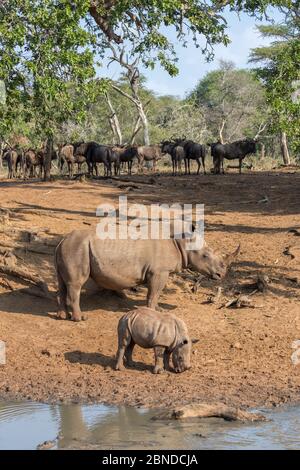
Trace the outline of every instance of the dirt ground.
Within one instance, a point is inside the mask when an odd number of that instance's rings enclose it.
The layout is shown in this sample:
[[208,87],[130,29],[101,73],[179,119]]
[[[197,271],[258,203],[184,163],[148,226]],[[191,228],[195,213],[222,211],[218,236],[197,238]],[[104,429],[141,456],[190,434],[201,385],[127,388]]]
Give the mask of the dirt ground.
[[[28,270],[47,282],[51,293],[50,299],[44,298],[39,289],[15,277],[0,273],[0,339],[6,342],[6,365],[0,365],[0,399],[28,399],[52,402],[67,401],[98,402],[156,407],[199,401],[218,401],[241,406],[273,406],[298,400],[300,396],[300,365],[292,365],[292,342],[300,338],[300,237],[288,230],[300,228],[299,206],[300,196],[300,171],[290,169],[280,171],[238,174],[174,177],[165,175],[155,176],[131,176],[134,186],[128,189],[122,181],[102,180],[81,182],[77,181],[57,180],[50,183],[1,180],[0,225],[0,259],[7,265],[26,266]],[[218,282],[203,279],[197,289],[191,272],[172,276],[160,299],[160,307],[176,314],[186,321],[192,338],[200,339],[193,349],[191,369],[183,374],[166,373],[156,376],[151,373],[152,352],[137,348],[135,352],[136,367],[122,372],[113,371],[117,340],[116,331],[118,320],[122,314],[137,305],[145,305],[146,288],[126,292],[127,300],[109,292],[86,292],[81,297],[82,310],[88,312],[89,321],[77,323],[55,320],[56,306],[55,298],[56,282],[53,263],[54,247],[62,235],[76,228],[94,227],[97,222],[95,208],[104,201],[117,203],[118,195],[127,194],[130,202],[157,203],[205,203],[206,241],[214,248],[229,253],[241,242],[241,253],[223,284],[224,296],[219,303],[209,303],[209,297],[217,291]],[[267,293],[257,292],[250,296],[251,306],[243,308],[220,308],[242,284],[263,274],[268,276],[269,283]]]

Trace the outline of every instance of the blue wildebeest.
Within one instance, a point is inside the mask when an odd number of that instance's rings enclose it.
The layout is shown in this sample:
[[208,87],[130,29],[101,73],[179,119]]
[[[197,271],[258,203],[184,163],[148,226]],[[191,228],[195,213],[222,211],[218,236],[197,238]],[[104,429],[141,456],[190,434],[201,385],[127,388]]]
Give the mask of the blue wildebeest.
[[77,147],[75,151],[75,155],[81,155],[85,156],[88,167],[89,174],[93,174],[94,169],[97,177],[98,173],[97,163],[103,163],[105,171],[109,173],[111,172],[111,152],[110,148],[106,145],[102,145],[92,141],[93,142],[83,143]]
[[244,139],[228,144],[223,144],[219,142],[214,143],[210,144],[211,148],[211,154],[213,159],[214,167],[214,172],[218,174],[221,172],[224,174],[224,168],[223,164],[224,158],[230,160],[239,159],[239,173],[241,173],[242,164],[243,160],[247,155],[251,154],[256,153],[256,141],[253,139]]
[[185,169],[185,174],[191,174],[190,167],[190,160],[195,160],[198,166],[197,169],[197,174],[199,174],[201,164],[200,159],[202,162],[203,170],[206,175],[205,163],[206,151],[206,146],[202,144],[197,143],[192,140],[188,140],[184,137],[182,138],[174,139],[175,144],[179,145],[179,146],[183,147],[185,155],[184,157]]
[[138,160],[139,166],[139,170],[142,171],[144,162],[150,162],[150,160],[153,164],[153,170],[155,173],[157,161],[162,158],[162,154],[161,147],[160,145],[151,145],[149,146],[138,146],[136,151],[136,155]]
[[167,153],[171,156],[172,164],[173,176],[182,171],[181,164],[185,157],[185,151],[183,145],[181,145],[177,143],[169,141],[163,141],[161,144],[161,149],[163,154]]
[[121,167],[125,164],[127,164],[128,172],[129,175],[132,171],[132,167],[134,158],[137,158],[137,146],[135,145],[116,145],[112,147],[112,151],[119,155],[119,172],[120,174]]
[[60,170],[62,173],[65,162],[67,164],[68,168],[69,177],[72,178],[74,169],[74,164],[77,164],[78,168],[78,172],[80,172],[82,165],[86,160],[85,156],[77,152],[78,147],[85,143],[83,141],[69,144],[64,144],[59,147],[59,160],[60,158],[59,164]]

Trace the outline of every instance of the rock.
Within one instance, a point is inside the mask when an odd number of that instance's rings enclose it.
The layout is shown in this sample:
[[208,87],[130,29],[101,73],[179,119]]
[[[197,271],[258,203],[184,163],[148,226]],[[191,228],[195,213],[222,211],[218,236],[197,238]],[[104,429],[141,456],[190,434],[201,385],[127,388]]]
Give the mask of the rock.
[[48,349],[43,349],[41,352],[41,354],[46,356],[49,357],[54,357],[59,355],[59,353],[53,349],[47,348]]
[[242,348],[241,344],[238,342],[237,342],[233,344],[232,343],[231,348],[233,348],[241,350]]

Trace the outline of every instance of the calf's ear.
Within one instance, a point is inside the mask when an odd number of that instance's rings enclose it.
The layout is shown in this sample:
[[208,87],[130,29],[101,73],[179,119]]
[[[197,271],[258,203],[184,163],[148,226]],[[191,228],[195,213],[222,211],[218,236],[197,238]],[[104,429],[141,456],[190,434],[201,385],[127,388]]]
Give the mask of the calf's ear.
[[199,342],[201,340],[197,339],[193,338],[195,339],[191,339],[192,344],[195,344]]

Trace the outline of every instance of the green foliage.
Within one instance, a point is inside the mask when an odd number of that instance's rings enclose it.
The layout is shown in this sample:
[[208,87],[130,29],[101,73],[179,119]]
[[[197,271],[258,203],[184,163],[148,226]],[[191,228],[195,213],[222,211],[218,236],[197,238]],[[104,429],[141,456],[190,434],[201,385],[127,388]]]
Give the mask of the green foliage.
[[[104,55],[111,44],[123,44],[130,57],[138,56],[143,64],[153,69],[158,62],[171,75],[176,75],[178,71],[175,44],[187,45],[186,39],[189,34],[208,59],[212,58],[213,46],[219,43],[228,44],[227,25],[223,15],[226,8],[238,13],[243,11],[261,17],[269,5],[290,6],[291,0],[213,0],[209,2],[202,0],[17,0],[2,0],[0,4],[0,79],[5,81],[7,98],[5,104],[0,104],[0,136],[6,136],[23,127],[26,135],[32,135],[33,128],[41,139],[50,136],[71,124],[73,134],[80,134],[80,125],[89,136],[94,125],[98,125],[95,138],[106,142],[110,133],[107,117],[109,113],[105,100],[105,93],[110,93],[121,123],[125,141],[130,138],[136,117],[134,105],[110,89],[111,81],[107,79],[94,80],[94,67],[100,56]],[[142,85],[141,96],[143,103],[151,102],[146,108],[150,123],[150,134],[154,140],[174,132],[182,134],[184,123],[188,123],[191,136],[201,140],[217,132],[211,121],[205,129],[204,118],[205,114],[201,106],[188,102],[180,102],[173,98],[158,98]],[[171,42],[167,36],[167,31],[175,31],[177,39]],[[118,86],[126,89],[127,85],[121,80]],[[242,71],[239,80],[246,75]],[[243,127],[243,132],[249,131]]]
[[172,75],[178,74],[178,69],[176,65],[176,51],[173,43],[169,41],[166,34],[168,30],[175,30],[177,42],[187,46],[186,38],[188,34],[193,38],[194,42],[210,60],[213,56],[213,46],[218,43],[229,44],[229,38],[226,31],[227,24],[223,15],[226,9],[239,13],[243,11],[261,18],[269,6],[289,6],[290,0],[213,0],[209,3],[204,0],[100,0],[91,2],[90,12],[96,23],[88,22],[89,29],[99,38],[96,42],[101,45],[103,55],[109,42],[113,41],[119,43],[126,44],[131,55],[139,55],[146,66],[153,69],[157,62]]
[[274,40],[269,47],[252,49],[250,60],[261,65],[256,68],[257,75],[261,80],[266,90],[267,99],[272,111],[272,132],[286,132],[294,149],[300,151],[300,99],[296,92],[300,90],[300,43],[299,39],[300,35],[299,2],[296,0],[291,3],[291,9],[286,12],[286,20],[284,24],[277,24],[258,27],[263,36],[273,37]]
[[[37,126],[37,132],[44,136],[52,135],[57,123],[61,122],[71,115],[79,119],[83,118],[84,105],[90,97],[88,82],[94,75],[92,51],[87,47],[90,35],[80,24],[81,15],[87,12],[80,8],[73,10],[68,1],[45,0],[41,1],[23,0],[14,0],[9,2],[2,2],[0,9],[0,79],[4,80],[7,92],[7,100],[6,105],[0,107],[1,134],[5,134],[13,127],[15,120],[19,113],[23,113],[25,121],[30,121],[34,119]],[[83,102],[74,102],[74,93],[80,89]]]
[[252,72],[248,70],[237,70],[232,63],[222,61],[219,69],[208,73],[197,85],[188,97],[188,100],[195,105],[195,107],[201,109],[204,116],[208,132],[207,138],[212,139],[216,138],[226,141],[231,141],[240,139],[246,137],[254,137],[258,131],[259,125],[267,120],[267,112],[265,99],[262,87]]

